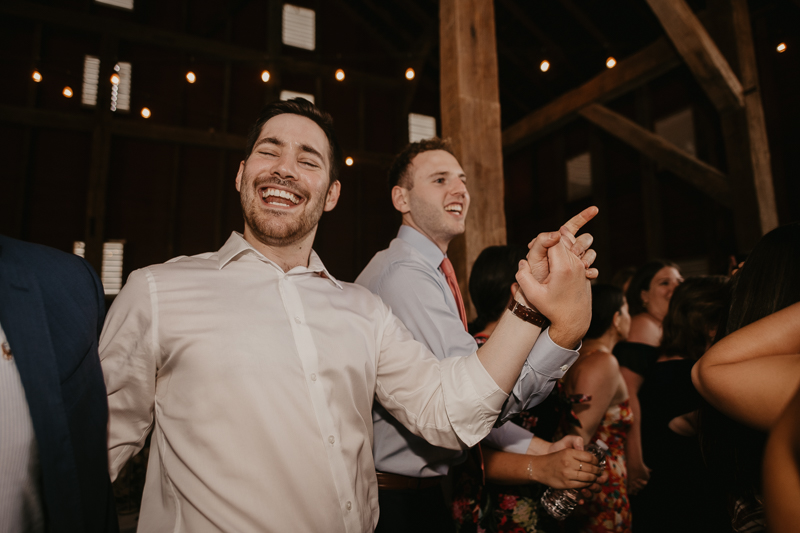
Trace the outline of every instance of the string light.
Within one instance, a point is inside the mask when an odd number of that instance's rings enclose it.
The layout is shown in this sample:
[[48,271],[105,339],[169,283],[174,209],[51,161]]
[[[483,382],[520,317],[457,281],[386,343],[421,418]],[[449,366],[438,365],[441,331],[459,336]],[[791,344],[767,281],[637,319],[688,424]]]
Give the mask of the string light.
[[344,69],[337,69],[335,73],[335,78],[339,81],[343,81],[345,78],[345,72],[342,70]]
[[415,76],[415,72],[413,68],[408,68],[405,72],[405,76],[407,80],[413,80]]
[[73,95],[73,91],[69,86],[65,86],[62,92],[62,94],[67,98],[71,98]]
[[782,53],[787,49],[786,44],[782,42],[777,47],[777,52]]
[[347,157],[345,160],[345,164],[348,166],[352,166],[354,163],[354,161],[352,157]]
[[146,119],[151,117],[151,112],[148,107],[144,107],[141,111],[141,116]]
[[614,57],[609,57],[606,62],[606,66],[610,69],[615,67],[617,63],[617,62]]
[[261,78],[264,83],[268,82],[270,79],[270,75],[269,71],[265,70],[261,73]]
[[540,65],[540,69],[542,72],[546,72],[549,70],[550,66],[550,65],[549,61],[545,60],[543,60]]
[[41,82],[42,78],[42,75],[37,71],[33,71],[32,75],[32,79],[36,82]]
[[196,79],[196,76],[194,72],[190,71],[186,73],[186,78],[189,83],[195,83]]
[[119,75],[115,73],[114,75],[113,73],[110,79],[111,83],[116,86],[117,85],[120,83],[120,79]]

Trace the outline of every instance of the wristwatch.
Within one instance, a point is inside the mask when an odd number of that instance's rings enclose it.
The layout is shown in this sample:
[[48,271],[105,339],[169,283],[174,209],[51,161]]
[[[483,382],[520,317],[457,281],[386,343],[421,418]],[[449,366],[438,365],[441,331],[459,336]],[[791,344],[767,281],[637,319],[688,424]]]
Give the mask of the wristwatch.
[[549,319],[539,312],[524,305],[512,298],[508,306],[508,310],[513,314],[519,318],[543,329],[547,328],[550,324]]

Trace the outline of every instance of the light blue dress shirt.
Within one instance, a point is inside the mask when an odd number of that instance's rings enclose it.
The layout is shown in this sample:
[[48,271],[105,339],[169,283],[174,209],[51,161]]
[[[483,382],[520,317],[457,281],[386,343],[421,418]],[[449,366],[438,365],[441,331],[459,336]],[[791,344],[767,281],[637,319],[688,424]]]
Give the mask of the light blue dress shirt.
[[[377,253],[355,281],[380,296],[411,332],[417,340],[428,346],[437,358],[472,355],[477,349],[477,344],[462,324],[454,297],[439,266],[445,256],[435,244],[422,234],[409,226],[403,225],[387,250]],[[433,477],[447,474],[450,466],[461,462],[466,454],[433,446],[411,433],[391,416],[376,402],[373,411],[374,433],[373,452],[376,470],[414,477]],[[519,378],[498,419],[498,425],[523,410],[539,403],[547,397],[555,384],[578,357],[578,351],[565,349],[555,345],[546,329],[539,337],[524,365]]]

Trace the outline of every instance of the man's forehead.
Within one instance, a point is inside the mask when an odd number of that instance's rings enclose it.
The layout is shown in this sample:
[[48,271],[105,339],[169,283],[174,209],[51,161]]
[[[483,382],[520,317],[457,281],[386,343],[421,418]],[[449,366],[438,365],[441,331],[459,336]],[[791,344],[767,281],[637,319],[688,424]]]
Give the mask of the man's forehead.
[[309,118],[293,114],[286,113],[270,118],[262,127],[257,144],[267,138],[275,139],[284,143],[295,143],[308,145],[313,147],[323,153],[328,150],[328,144],[327,137],[321,127]]
[[450,153],[444,150],[430,150],[418,154],[412,159],[411,163],[412,171],[415,177],[420,176],[429,176],[437,174],[455,174],[464,178],[465,174],[457,159]]

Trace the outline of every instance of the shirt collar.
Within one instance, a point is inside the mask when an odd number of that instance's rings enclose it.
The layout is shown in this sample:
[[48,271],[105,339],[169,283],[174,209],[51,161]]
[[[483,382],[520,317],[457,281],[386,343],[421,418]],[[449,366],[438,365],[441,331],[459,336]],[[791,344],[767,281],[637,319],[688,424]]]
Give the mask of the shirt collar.
[[[226,242],[218,252],[218,268],[221,270],[231,262],[237,260],[244,255],[253,255],[259,259],[272,265],[281,272],[284,272],[277,264],[262,254],[250,245],[240,233],[234,231]],[[317,273],[320,277],[326,278],[339,289],[343,289],[342,285],[329,273],[316,252],[312,250],[310,255],[308,267],[297,266],[285,274]]]
[[424,235],[417,230],[407,225],[401,225],[397,237],[410,245],[419,252],[430,265],[435,269],[439,268],[443,260],[446,256],[437,245]]

